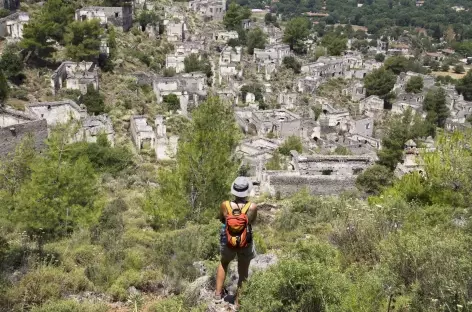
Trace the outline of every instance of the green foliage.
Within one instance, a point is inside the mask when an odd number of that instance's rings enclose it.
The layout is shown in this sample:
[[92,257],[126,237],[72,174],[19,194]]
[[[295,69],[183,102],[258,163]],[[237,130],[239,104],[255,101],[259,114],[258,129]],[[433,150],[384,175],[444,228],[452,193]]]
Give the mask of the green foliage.
[[171,67],[167,68],[166,67],[163,71],[163,76],[166,77],[172,77],[176,75],[176,71],[175,68]]
[[405,143],[410,139],[414,139],[420,137],[425,137],[427,130],[424,123],[419,116],[413,116],[412,110],[406,110],[403,115],[394,116],[391,120],[388,121],[387,128],[382,139],[382,149],[378,151],[379,163],[380,164],[392,170],[396,167],[397,163],[401,161]]
[[44,304],[40,307],[33,307],[31,312],[106,312],[109,308],[104,304],[94,304],[82,302],[80,303],[76,301],[72,300],[62,300],[58,301],[51,302]]
[[[99,172],[107,172],[112,174],[116,174],[133,164],[132,158],[132,154],[126,147],[111,147],[104,134],[100,134],[97,143],[85,143],[87,142],[74,143],[70,145],[64,154],[69,159],[75,161],[82,157],[87,157],[96,171]],[[102,142],[104,138],[106,143]]]
[[263,32],[261,28],[257,27],[258,28],[251,29],[247,34],[246,43],[249,55],[253,55],[254,51],[254,48],[263,49],[264,49],[267,42],[267,35]]
[[432,89],[427,93],[423,103],[423,108],[427,113],[427,120],[433,124],[439,127],[444,128],[446,120],[449,116],[449,110],[446,103],[446,91],[442,88],[436,88]]
[[385,60],[384,65],[386,70],[390,70],[391,71],[395,74],[397,75],[401,73],[401,72],[405,72],[409,70],[410,62],[406,57],[402,56],[392,56]]
[[2,70],[0,70],[0,107],[4,107],[4,103],[8,97],[10,90],[9,86],[8,85],[7,80]]
[[294,56],[287,56],[283,58],[283,63],[286,68],[288,68],[292,69],[295,74],[297,74],[301,73],[301,65]]
[[243,101],[245,101],[247,93],[253,93],[255,96],[255,100],[260,103],[264,102],[263,101],[263,95],[262,90],[263,92],[263,86],[257,83],[252,83],[254,84],[247,84],[242,86],[240,90]]
[[423,89],[424,84],[423,79],[421,76],[414,76],[410,78],[406,84],[405,88],[406,92],[413,93],[420,93]]
[[22,82],[25,76],[22,72],[24,68],[23,59],[20,57],[18,47],[13,45],[8,45],[4,50],[1,56],[0,61],[0,71],[2,71],[11,82],[18,83]]
[[279,150],[281,154],[287,156],[291,156],[290,151],[294,150],[298,152],[299,153],[301,153],[303,149],[303,145],[299,136],[289,136],[279,148]]
[[[63,296],[71,292],[78,292],[92,289],[90,283],[80,270],[66,273],[61,267],[56,268],[51,266],[43,266],[32,270],[22,277],[15,289],[10,289],[8,295],[19,308],[21,306],[30,308],[34,305],[39,305],[45,303],[50,300],[58,300]],[[55,311],[53,307],[52,310],[43,310],[46,311]]]
[[[285,260],[263,272],[255,273],[244,288],[241,297],[241,311],[245,312],[258,311],[327,311],[328,309],[339,310],[342,299],[342,295],[346,290],[347,280],[336,269],[325,263],[315,254],[302,259]],[[329,250],[323,250],[327,255],[334,252],[327,246],[322,246]]]
[[159,24],[160,20],[159,16],[154,12],[152,11],[142,11],[139,15],[137,19],[138,22],[140,26],[144,28],[145,27],[148,25],[154,25],[154,26]]
[[457,90],[459,94],[463,95],[465,100],[467,101],[471,101],[472,99],[472,71],[469,70],[465,76],[461,79],[459,81],[456,86],[456,90]]
[[394,74],[390,71],[385,69],[385,67],[374,70],[364,78],[364,82],[365,88],[366,86],[367,96],[376,95],[383,99],[387,99],[390,95],[390,93],[394,86],[396,82],[396,78]]
[[163,101],[167,106],[168,110],[172,111],[176,111],[180,109],[180,101],[176,94],[171,94],[163,96]]
[[106,111],[105,110],[104,96],[100,94],[100,92],[94,88],[95,87],[91,84],[87,86],[87,92],[84,96],[83,94],[82,102],[87,108],[87,112],[94,115],[97,114],[97,115],[102,113]]
[[392,186],[394,176],[391,170],[385,166],[377,164],[368,168],[357,177],[356,182],[356,186],[360,189],[368,194],[378,195],[386,188]]
[[385,59],[385,54],[381,53],[379,53],[375,55],[375,60],[379,62],[383,62]]
[[326,34],[322,37],[321,44],[323,46],[327,49],[328,54],[334,56],[338,56],[342,54],[347,48],[347,39],[344,35],[340,35],[334,32],[331,32]]
[[23,39],[20,43],[21,47],[32,52],[37,56],[41,58],[48,57],[55,51],[54,42],[64,43],[64,38],[67,26],[73,21],[75,8],[64,0],[54,0],[50,1],[47,1],[41,9],[40,13],[33,16],[27,25],[24,26]]
[[113,71],[114,67],[114,62],[113,62],[116,58],[118,52],[116,38],[116,31],[114,26],[113,25],[109,25],[107,29],[107,41],[109,52],[108,57],[106,54],[100,53],[99,58],[99,64],[101,68],[105,71],[109,71],[107,72]]
[[266,15],[264,17],[265,24],[268,25],[272,24],[277,23],[277,16],[272,14],[273,13],[266,13]]
[[2,18],[6,17],[11,14],[10,10],[4,8],[0,8],[0,18]]
[[238,130],[236,126],[231,108],[220,102],[218,98],[210,98],[202,104],[193,112],[191,124],[187,131],[181,133],[179,143],[177,155],[177,165],[173,170],[163,169],[159,172],[158,178],[160,187],[148,197],[147,209],[153,216],[153,223],[155,227],[165,227],[170,225],[179,226],[186,218],[200,222],[204,222],[215,214],[214,207],[218,206],[225,198],[238,167],[237,162],[231,157],[238,141]]
[[99,20],[95,19],[88,21],[74,21],[67,26],[65,36],[64,34],[64,39],[66,46],[66,53],[68,57],[74,61],[80,62],[81,61],[92,61],[98,58],[100,51],[101,39],[103,32]]
[[463,65],[461,64],[459,64],[454,67],[454,72],[458,74],[461,74],[465,72],[465,69]]
[[244,19],[249,19],[251,15],[251,11],[248,7],[240,6],[236,3],[235,2],[231,2],[225,15],[223,19],[223,23],[225,26],[227,30],[238,30],[242,27],[241,24]]
[[440,71],[447,72],[448,72],[450,68],[449,64],[442,64],[440,69],[442,70]]
[[391,236],[382,244],[381,261],[385,263],[389,269],[398,275],[398,283],[410,290],[413,294],[410,306],[416,311],[426,310],[431,311],[449,306],[461,305],[466,307],[468,298],[467,287],[461,277],[471,274],[470,255],[467,251],[467,238],[458,231],[442,231],[434,229],[424,229],[410,233],[401,231]]
[[266,170],[282,170],[281,161],[281,159],[279,151],[275,151],[272,156],[272,157],[265,165]]
[[185,72],[188,73],[200,71],[206,73],[207,77],[211,77],[212,75],[211,66],[209,62],[208,56],[204,55],[205,56],[201,56],[197,54],[192,53],[184,59]]
[[310,32],[310,24],[309,20],[303,17],[297,17],[289,20],[286,26],[283,37],[283,42],[289,44],[291,49],[297,53],[305,53],[306,47],[305,49],[304,42],[308,36]]

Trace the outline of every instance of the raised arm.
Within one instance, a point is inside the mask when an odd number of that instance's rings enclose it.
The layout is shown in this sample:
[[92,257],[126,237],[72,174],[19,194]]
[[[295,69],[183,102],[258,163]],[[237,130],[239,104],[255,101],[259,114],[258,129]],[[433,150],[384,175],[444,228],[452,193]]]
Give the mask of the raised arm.
[[248,211],[247,214],[249,221],[250,224],[253,224],[255,221],[257,217],[257,205],[253,203],[252,202],[251,206]]

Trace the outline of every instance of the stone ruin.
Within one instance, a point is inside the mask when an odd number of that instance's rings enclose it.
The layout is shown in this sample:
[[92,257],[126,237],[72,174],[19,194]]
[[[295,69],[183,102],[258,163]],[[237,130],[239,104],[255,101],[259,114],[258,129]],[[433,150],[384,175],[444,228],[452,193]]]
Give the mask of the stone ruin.
[[299,115],[284,109],[271,109],[273,110],[249,111],[242,111],[240,110],[235,112],[237,121],[241,128],[247,133],[252,131],[259,135],[266,135],[269,133],[273,133],[277,137],[281,137],[285,138],[294,135],[299,136],[301,133],[301,123],[302,119]]
[[29,22],[29,14],[25,12],[16,12],[4,18],[0,18],[0,38],[6,39],[8,43],[11,43],[19,41],[23,38],[23,29],[25,25]]
[[226,0],[190,0],[189,3],[189,8],[194,11],[198,13],[203,17],[205,21],[218,20],[222,20],[225,14],[226,10]]
[[78,90],[83,94],[86,94],[88,85],[92,85],[97,91],[99,87],[98,69],[95,63],[91,62],[78,62],[66,61],[61,64],[54,72],[51,77],[51,87],[54,95],[61,89]]
[[354,190],[355,186],[356,177],[367,168],[374,164],[375,158],[371,156],[351,156],[329,155],[318,155],[310,156],[300,155],[296,152],[292,150],[292,160],[290,164],[291,170],[277,171],[270,171],[264,170],[262,165],[258,167],[256,179],[260,184],[260,191],[263,193],[269,193],[273,196],[277,194],[284,197],[291,195],[299,191],[301,187],[305,187],[314,195],[328,195],[339,194],[345,191]]
[[29,133],[33,134],[35,140],[35,144],[38,149],[45,147],[44,141],[52,128],[59,124],[76,123],[79,125],[78,130],[71,139],[72,142],[83,141],[92,143],[96,142],[99,134],[104,133],[112,146],[114,143],[114,132],[111,120],[107,115],[89,116],[85,108],[78,105],[69,99],[64,101],[32,103],[26,107],[25,112],[18,111],[7,107],[0,110],[0,143],[0,155],[5,155],[13,151],[22,138]]
[[186,42],[175,44],[175,48],[173,53],[166,55],[166,68],[174,68],[177,74],[178,73],[184,72],[185,68],[184,61],[186,57],[192,54],[195,54],[199,56],[199,60],[201,57],[201,53],[204,49],[204,43],[200,41],[198,42]]
[[148,124],[147,117],[143,116],[132,116],[130,122],[130,130],[133,141],[138,151],[144,150],[154,150],[157,160],[168,160],[174,158],[177,152],[178,140],[178,136],[173,135],[169,137],[167,134],[164,116],[159,115],[156,116],[154,124],[155,128]]
[[186,115],[189,108],[198,106],[199,102],[207,96],[207,92],[206,75],[198,72],[191,73],[181,74],[171,77],[155,77],[153,80],[153,90],[156,95],[158,103],[162,103],[165,95],[174,94],[179,98],[181,109],[181,114]]
[[122,7],[104,7],[94,6],[81,8],[76,10],[75,15],[75,21],[84,21],[94,19],[98,19],[101,25],[105,27],[110,24],[121,28],[124,32],[129,31],[133,24],[133,10],[131,5],[126,5],[126,4]]

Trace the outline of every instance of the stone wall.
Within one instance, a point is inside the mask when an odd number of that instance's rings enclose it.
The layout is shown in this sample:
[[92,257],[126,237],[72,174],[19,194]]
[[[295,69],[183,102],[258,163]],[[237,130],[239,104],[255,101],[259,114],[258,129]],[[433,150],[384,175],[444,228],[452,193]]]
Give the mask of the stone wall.
[[271,192],[275,193],[280,192],[280,195],[284,197],[289,196],[305,188],[309,190],[312,195],[338,195],[345,191],[354,190],[356,177],[354,176],[347,177],[343,176],[317,175],[304,176],[290,175],[274,175],[269,177],[270,181]]
[[45,119],[33,121],[8,127],[0,128],[0,157],[3,157],[15,150],[17,144],[20,143],[23,138],[30,133],[33,134],[35,142],[35,147],[37,150],[41,150],[45,148],[45,141],[48,136],[47,123]]

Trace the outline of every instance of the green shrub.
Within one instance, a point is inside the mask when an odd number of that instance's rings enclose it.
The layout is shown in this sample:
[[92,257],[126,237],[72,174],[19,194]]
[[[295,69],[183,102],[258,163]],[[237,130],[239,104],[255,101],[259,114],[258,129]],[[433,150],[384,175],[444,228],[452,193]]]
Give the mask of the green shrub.
[[61,267],[42,266],[37,269],[30,271],[22,278],[17,286],[8,291],[8,295],[12,300],[14,302],[30,307],[34,305],[38,305],[44,303],[49,300],[59,299],[64,295],[70,293],[74,293],[91,289],[92,286],[90,282],[85,276],[83,270],[77,270],[67,273],[63,271]]
[[298,136],[289,136],[285,141],[279,148],[279,150],[281,154],[286,156],[290,156],[290,152],[293,150],[298,151],[296,152],[301,153],[303,148],[302,142]]
[[127,291],[129,287],[133,286],[138,288],[142,280],[141,275],[138,271],[132,270],[128,270],[119,276],[108,290],[107,292],[112,296],[114,300],[122,301],[126,300],[128,295],[128,291]]
[[79,302],[71,300],[60,300],[62,301],[50,302],[46,303],[39,307],[33,307],[31,312],[104,312],[108,311],[108,307],[104,304],[94,304],[82,302]]
[[[381,262],[398,277],[398,287],[404,287],[413,293],[412,306],[413,311],[433,311],[439,306],[445,311],[447,306],[454,307],[458,304],[465,306],[471,299],[468,289],[470,278],[464,278],[472,276],[472,261],[470,253],[470,246],[467,237],[458,231],[446,231],[435,228],[416,228],[412,234],[405,231],[399,231],[381,243]],[[436,299],[436,303],[432,299]]]
[[322,264],[318,262],[305,262],[297,260],[285,260],[265,271],[255,273],[243,288],[241,296],[241,312],[279,312],[301,312],[324,311],[340,311],[340,306],[342,299],[347,287],[347,281],[341,274],[331,267]]

